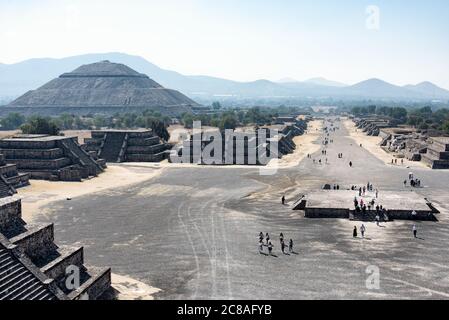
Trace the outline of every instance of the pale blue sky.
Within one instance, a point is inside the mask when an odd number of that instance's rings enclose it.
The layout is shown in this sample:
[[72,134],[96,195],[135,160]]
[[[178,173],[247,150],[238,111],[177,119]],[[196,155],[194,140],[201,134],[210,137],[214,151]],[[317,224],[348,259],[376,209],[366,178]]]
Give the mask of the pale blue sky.
[[[445,0],[330,0],[326,1],[250,0],[166,0],[162,1],[136,0],[68,0],[14,1],[0,0],[0,63],[11,63],[38,57],[62,57],[79,54],[117,51],[140,55],[159,66],[186,74],[203,74],[236,80],[247,81],[263,78],[273,80],[288,77],[300,80],[320,76],[351,84],[374,76],[400,85],[428,80],[449,89],[449,1]],[[365,8],[374,4],[380,8],[380,30],[371,30],[366,27],[367,14]]]

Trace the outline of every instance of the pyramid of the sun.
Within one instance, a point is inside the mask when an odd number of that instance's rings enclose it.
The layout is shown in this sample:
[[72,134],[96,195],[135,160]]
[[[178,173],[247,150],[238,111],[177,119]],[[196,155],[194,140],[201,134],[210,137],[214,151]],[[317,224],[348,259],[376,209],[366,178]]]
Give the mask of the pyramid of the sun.
[[63,113],[78,114],[90,114],[94,113],[113,114],[117,112],[130,112],[143,111],[148,109],[158,111],[165,115],[179,115],[185,112],[191,112],[193,106],[197,108],[198,104],[178,91],[165,88],[145,75],[137,72],[126,65],[105,61],[84,65],[71,72],[63,74],[37,89],[26,93],[5,107],[10,112],[17,111],[27,114],[37,114],[51,115]]

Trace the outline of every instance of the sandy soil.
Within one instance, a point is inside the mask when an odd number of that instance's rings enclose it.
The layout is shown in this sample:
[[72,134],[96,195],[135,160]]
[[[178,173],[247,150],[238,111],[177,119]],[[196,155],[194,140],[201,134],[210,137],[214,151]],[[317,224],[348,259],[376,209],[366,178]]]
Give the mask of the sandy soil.
[[134,167],[130,165],[125,166],[119,165],[109,165],[105,171],[97,177],[81,182],[54,182],[39,180],[32,180],[30,186],[18,189],[18,194],[22,199],[23,219],[27,222],[31,222],[36,214],[45,214],[46,210],[41,208],[52,202],[58,201],[70,198],[71,199],[100,191],[121,187],[138,183],[148,180],[160,174],[163,169],[159,169],[152,167]]
[[9,138],[21,132],[19,131],[21,130],[7,130],[5,131],[0,131],[0,139]]
[[[363,148],[388,165],[392,165],[390,161],[396,157],[393,153],[388,153],[380,147],[380,143],[383,139],[379,136],[369,136],[356,127],[354,122],[348,119],[344,121],[344,124],[349,133],[350,137],[359,145],[362,144]],[[430,170],[424,163],[415,161],[410,161],[404,158],[404,164],[402,165],[400,159],[398,159],[398,166],[403,166],[413,168],[426,168]]]
[[124,276],[112,273],[111,280],[112,286],[116,291],[116,298],[119,300],[152,300],[154,299],[153,295],[161,291],[160,289],[152,287],[144,283],[126,276]]

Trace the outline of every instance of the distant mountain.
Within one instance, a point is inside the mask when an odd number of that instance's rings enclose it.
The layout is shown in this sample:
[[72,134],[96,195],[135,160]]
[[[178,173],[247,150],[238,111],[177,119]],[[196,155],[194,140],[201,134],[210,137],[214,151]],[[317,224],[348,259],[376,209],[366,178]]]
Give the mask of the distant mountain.
[[430,82],[422,82],[416,85],[407,85],[403,87],[407,89],[414,92],[428,96],[430,96],[436,99],[443,97],[449,98],[449,91],[437,86],[434,84]]
[[317,78],[312,78],[305,81],[304,82],[318,85],[334,87],[344,87],[348,86],[346,84],[335,81],[330,80],[320,77],[315,77]]
[[378,79],[370,79],[351,86],[322,78],[313,78],[302,82],[291,79],[283,79],[279,82],[274,82],[267,80],[260,80],[249,82],[241,82],[201,75],[184,75],[177,72],[163,69],[141,57],[122,53],[103,53],[101,54],[89,54],[57,59],[44,58],[27,60],[16,64],[0,64],[0,101],[12,100],[30,90],[35,89],[63,73],[71,71],[83,65],[105,60],[124,64],[141,73],[145,74],[166,88],[175,89],[194,99],[199,98],[209,100],[222,96],[229,96],[243,98],[302,98],[309,97],[320,98],[333,97],[341,99],[350,98],[350,99],[359,98],[363,99],[372,98],[411,100],[449,99],[449,92],[430,83],[426,82],[413,86],[400,87]]
[[293,78],[288,77],[282,78],[275,82],[280,83],[290,83],[299,82],[299,81]]
[[402,98],[411,97],[411,96],[415,97],[417,95],[412,92],[402,87],[394,85],[379,79],[374,78],[360,82],[351,86],[344,88],[347,94],[353,95],[368,96],[378,98],[390,98],[395,97]]

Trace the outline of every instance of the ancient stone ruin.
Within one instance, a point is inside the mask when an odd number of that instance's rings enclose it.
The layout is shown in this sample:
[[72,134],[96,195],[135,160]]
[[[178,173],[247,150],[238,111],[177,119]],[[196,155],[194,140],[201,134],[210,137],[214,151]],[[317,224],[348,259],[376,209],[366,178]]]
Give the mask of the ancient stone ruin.
[[[303,210],[305,218],[338,218],[359,221],[375,221],[376,215],[380,216],[380,221],[407,220],[436,221],[436,216],[439,212],[427,199],[420,196],[416,193],[407,191],[393,192],[382,192],[378,198],[375,197],[373,192],[365,197],[364,196],[365,203],[373,199],[376,201],[374,206],[363,212],[354,208],[354,199],[364,199],[358,195],[358,191],[340,189],[342,190],[323,190],[302,195],[293,205],[293,210]],[[377,211],[375,205],[382,205],[384,211]]]
[[390,120],[386,118],[374,117],[370,117],[366,118],[358,118],[354,119],[356,126],[368,135],[371,136],[378,136],[380,132],[380,129],[385,128],[391,127],[392,125],[391,121]]
[[[84,254],[83,247],[57,246],[54,242],[54,224],[40,225],[28,225],[21,219],[22,211],[21,200],[13,195],[0,199],[0,300],[52,300],[99,299],[111,286],[111,272],[110,268],[85,267],[84,262]],[[68,277],[79,274],[79,286]]]
[[[34,179],[42,179],[54,181],[80,181],[100,174],[104,168],[104,164],[101,160],[95,159],[81,148],[77,141],[76,137],[55,136],[41,135],[19,135],[12,138],[4,139],[0,140],[0,153],[4,155],[4,161],[8,166],[11,174],[10,181],[16,181],[20,180],[24,183],[27,177]],[[16,177],[11,169],[15,165],[20,174]]]
[[98,157],[103,159],[108,162],[160,162],[168,157],[171,145],[162,141],[158,136],[154,134],[152,130],[101,130],[99,131],[92,131],[92,138],[86,138],[83,147],[87,152],[92,152]]
[[412,161],[421,161],[433,169],[449,169],[449,137],[441,136],[441,132],[432,129],[424,130],[420,130],[404,126],[393,127],[390,122],[388,125],[383,121],[376,117],[372,118],[363,118],[354,120],[358,128],[362,129],[368,135],[380,136],[382,139],[380,145],[385,151],[390,153],[397,158],[406,158]]
[[[179,161],[191,163],[204,164],[229,164],[256,165],[267,165],[261,160],[267,157],[274,158],[280,158],[284,155],[291,153],[295,150],[296,146],[293,140],[294,137],[303,134],[307,127],[306,121],[292,119],[288,118],[293,123],[280,121],[275,125],[267,126],[247,131],[242,131],[234,130],[231,136],[218,130],[206,131],[196,134],[192,134],[180,144],[172,150],[173,156],[169,158],[171,162]],[[213,134],[218,135],[221,141],[221,155],[215,155],[216,149],[209,154],[209,149],[214,140]],[[212,163],[203,160],[206,158],[218,159]],[[276,130],[276,135],[271,136],[270,129]],[[199,146],[198,152],[195,149],[195,145]],[[276,144],[276,148],[271,147]]]
[[430,137],[428,141],[429,141],[427,148],[427,153],[422,155],[422,161],[426,164],[433,169],[449,169],[449,137]]
[[23,114],[55,115],[65,113],[79,115],[96,114],[112,114],[120,112],[140,112],[150,109],[165,115],[178,116],[186,112],[192,112],[192,107],[198,107],[198,104],[178,91],[165,88],[147,76],[136,71],[124,65],[107,61],[95,63],[81,66],[75,70],[61,75],[36,90],[29,91],[6,106],[1,108],[0,114],[7,114],[11,112],[19,112]]
[[0,154],[0,178],[15,194],[15,189],[28,185],[29,185],[29,173],[19,173],[17,169],[17,165],[10,163],[6,163],[5,156],[2,154]]

